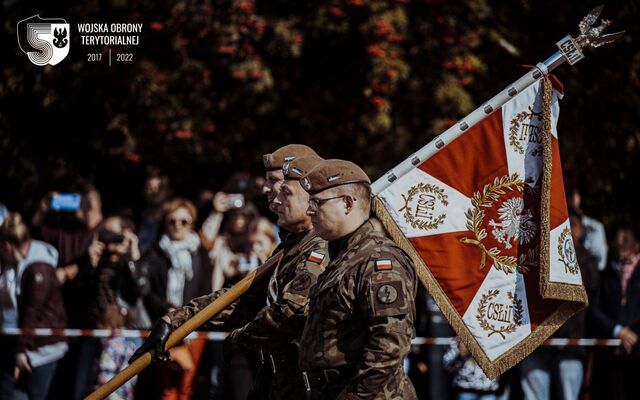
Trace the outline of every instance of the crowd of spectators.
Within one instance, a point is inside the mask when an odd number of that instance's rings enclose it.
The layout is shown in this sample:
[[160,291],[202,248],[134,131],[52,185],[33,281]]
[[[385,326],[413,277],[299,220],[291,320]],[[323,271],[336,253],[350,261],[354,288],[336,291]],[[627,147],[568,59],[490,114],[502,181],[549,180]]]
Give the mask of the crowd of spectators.
[[[261,192],[263,180],[245,173],[235,173],[217,190],[203,190],[192,200],[174,195],[169,179],[157,170],[150,170],[143,187],[144,206],[139,210],[125,209],[104,213],[99,189],[86,184],[66,194],[51,191],[32,215],[0,205],[0,328],[71,328],[148,329],[156,319],[193,298],[236,283],[268,257],[280,241],[278,228],[264,208],[267,203]],[[556,333],[555,337],[621,338],[621,347],[542,347],[498,380],[487,379],[457,337],[447,346],[415,346],[405,365],[421,399],[500,399],[515,398],[540,399],[577,399],[590,394],[591,398],[624,399],[640,393],[635,375],[640,368],[640,353],[637,342],[640,331],[640,243],[634,227],[622,226],[610,232],[612,240],[610,252],[603,224],[581,212],[580,195],[575,191],[569,198],[571,228],[577,257],[591,306],[577,314]],[[0,399],[81,399],[119,372],[141,342],[140,338],[116,336],[109,338],[83,337],[44,337],[0,335]],[[234,356],[229,365],[224,360],[221,342],[197,339],[187,340],[170,350],[171,362],[153,365],[112,394],[112,399],[244,399],[258,361],[252,354]],[[429,337],[450,337],[454,334],[431,297],[422,287],[417,297],[416,335]],[[59,208],[55,200],[62,195],[78,202]]]

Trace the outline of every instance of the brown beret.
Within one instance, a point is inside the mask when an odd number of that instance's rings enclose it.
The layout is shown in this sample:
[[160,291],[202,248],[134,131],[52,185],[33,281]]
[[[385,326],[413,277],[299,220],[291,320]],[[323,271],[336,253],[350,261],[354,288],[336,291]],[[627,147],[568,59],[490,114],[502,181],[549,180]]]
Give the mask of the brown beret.
[[318,154],[308,146],[299,144],[289,144],[278,149],[272,153],[263,155],[263,162],[267,171],[282,169],[285,162],[292,161],[297,158],[309,156],[318,156]]
[[286,180],[299,180],[311,170],[318,164],[325,160],[318,156],[307,156],[298,158],[292,161],[285,162],[282,168],[285,181]]
[[325,160],[319,163],[305,176],[301,179],[300,183],[305,190],[311,194],[314,194],[324,190],[346,184],[357,183],[363,183],[370,184],[370,179],[360,167],[353,163],[348,161],[335,159]]

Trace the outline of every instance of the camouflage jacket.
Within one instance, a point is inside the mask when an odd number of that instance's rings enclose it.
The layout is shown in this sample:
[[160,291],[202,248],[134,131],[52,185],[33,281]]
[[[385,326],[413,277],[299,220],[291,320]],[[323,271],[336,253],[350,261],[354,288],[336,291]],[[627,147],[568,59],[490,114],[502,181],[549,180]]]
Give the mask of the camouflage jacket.
[[252,321],[232,333],[229,339],[233,345],[244,349],[256,351],[265,349],[272,353],[295,350],[293,343],[299,340],[306,320],[309,308],[309,292],[315,285],[319,276],[324,270],[328,263],[327,242],[319,237],[312,236],[314,232],[309,232],[295,249],[284,248],[284,254],[283,258],[273,275],[269,284],[267,305],[260,310]]
[[[302,293],[291,293],[286,290],[287,284],[289,284],[304,266],[309,266],[309,272],[315,284],[315,277],[323,269],[326,264],[328,257],[323,258],[321,268],[312,268],[315,263],[307,260],[312,251],[322,254],[326,254],[326,241],[314,236],[309,231],[297,234],[289,234],[281,244],[274,252],[276,255],[281,248],[284,254],[278,266],[277,281],[279,288],[286,288],[280,292],[280,298],[288,300],[284,304],[279,303],[278,312],[287,313],[293,315],[306,308],[306,295],[299,297]],[[265,308],[270,280],[265,279],[253,285],[246,293],[224,310],[204,324],[201,328],[212,330],[229,330],[241,327],[254,319],[260,311],[261,318],[271,315]],[[174,329],[181,325],[228,290],[224,288],[215,292],[191,300],[188,304],[167,313]],[[304,321],[303,319],[296,334],[296,339],[300,334]],[[240,339],[238,345],[242,344]]]
[[299,362],[301,370],[312,371],[350,366],[354,366],[356,371],[334,394],[327,394],[316,398],[363,399],[416,399],[416,394],[410,382],[403,372],[403,361],[409,352],[415,316],[416,277],[412,262],[404,252],[381,232],[375,230],[371,222],[366,222],[350,236],[329,244],[331,260],[324,273],[311,293],[310,307],[312,311],[309,316],[300,341]]

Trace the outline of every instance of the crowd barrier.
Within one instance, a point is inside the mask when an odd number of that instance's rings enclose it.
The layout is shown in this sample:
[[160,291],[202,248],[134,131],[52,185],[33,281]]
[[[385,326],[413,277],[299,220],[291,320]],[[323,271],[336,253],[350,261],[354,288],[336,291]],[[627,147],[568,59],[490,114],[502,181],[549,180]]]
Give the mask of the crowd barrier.
[[[104,338],[115,337],[144,338],[149,334],[149,330],[109,329],[60,329],[38,328],[25,329],[15,328],[0,329],[0,336],[34,336],[57,337],[91,337]],[[616,347],[621,345],[621,339],[599,339],[583,338],[579,339],[557,338],[552,338],[544,342],[544,345],[551,346],[603,346]],[[417,337],[412,340],[412,344],[417,345],[448,345],[452,339],[451,337]],[[227,334],[224,332],[192,332],[186,339],[194,339],[198,338],[214,341],[223,341]]]

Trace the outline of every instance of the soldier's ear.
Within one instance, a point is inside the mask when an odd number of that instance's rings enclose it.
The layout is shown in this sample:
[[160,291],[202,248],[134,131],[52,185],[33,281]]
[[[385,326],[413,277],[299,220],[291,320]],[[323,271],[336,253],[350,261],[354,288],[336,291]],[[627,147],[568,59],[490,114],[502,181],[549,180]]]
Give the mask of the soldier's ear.
[[346,210],[345,214],[348,215],[352,210],[353,212],[354,205],[354,201],[353,197],[349,195],[345,195],[344,199],[346,206]]

